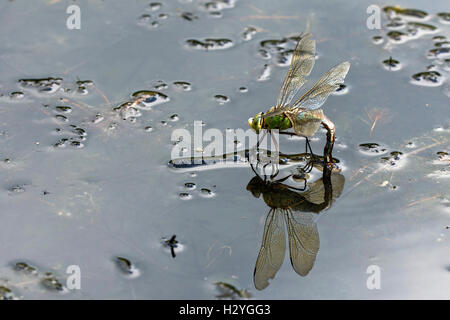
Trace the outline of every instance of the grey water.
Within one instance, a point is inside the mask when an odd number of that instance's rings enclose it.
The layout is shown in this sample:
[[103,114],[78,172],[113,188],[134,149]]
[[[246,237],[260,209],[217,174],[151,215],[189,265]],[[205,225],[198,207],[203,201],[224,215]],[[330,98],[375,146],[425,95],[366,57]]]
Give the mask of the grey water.
[[[232,1],[167,0],[155,1],[33,1],[16,0],[0,2],[0,297],[31,299],[219,299],[226,283],[237,289],[229,297],[260,299],[449,299],[450,278],[450,198],[449,189],[450,95],[448,41],[450,27],[443,13],[449,12],[448,1],[399,1],[390,3],[367,1],[240,0]],[[342,189],[329,208],[318,213],[304,212],[314,220],[320,242],[315,262],[306,276],[299,275],[290,264],[288,238],[283,263],[267,287],[259,291],[254,284],[253,274],[263,238],[265,219],[271,209],[262,196],[257,198],[246,187],[255,175],[248,164],[217,166],[207,170],[178,170],[168,166],[174,144],[170,137],[175,129],[192,130],[194,121],[204,121],[203,129],[249,128],[246,119],[273,106],[285,75],[296,37],[307,29],[317,42],[317,59],[306,88],[332,67],[346,60],[352,63],[343,90],[329,97],[322,110],[335,123],[337,138],[333,156],[340,160]],[[287,153],[304,153],[304,140],[280,137],[280,151]],[[426,16],[388,15],[382,8],[397,5],[426,12]],[[369,5],[379,5],[382,29],[368,28]],[[76,4],[80,10],[80,29],[69,29],[67,7]],[[68,267],[79,266],[81,288],[70,289]],[[313,151],[321,154],[326,134],[320,130],[311,142]],[[311,172],[310,183],[320,179],[320,171]]]

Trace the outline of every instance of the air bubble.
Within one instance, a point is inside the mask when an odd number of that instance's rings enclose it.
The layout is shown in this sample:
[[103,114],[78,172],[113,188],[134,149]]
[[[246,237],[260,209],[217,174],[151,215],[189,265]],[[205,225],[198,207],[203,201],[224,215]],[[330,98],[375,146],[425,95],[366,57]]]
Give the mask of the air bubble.
[[270,79],[271,71],[272,69],[270,65],[269,64],[265,64],[262,71],[260,75],[258,76],[257,81],[266,81]]
[[387,151],[386,147],[382,146],[377,143],[363,143],[365,144],[360,144],[359,147],[360,152],[367,155],[378,155],[386,153]]
[[184,192],[183,192],[179,194],[179,198],[182,200],[188,200],[192,199],[192,195],[188,193]]
[[437,16],[439,17],[439,21],[442,23],[446,24],[450,24],[450,13],[448,12],[440,12],[442,13],[438,13]]
[[384,40],[382,36],[374,36],[372,39],[372,41],[373,43],[379,45],[377,44],[381,44],[385,41]]
[[241,36],[243,40],[247,41],[251,40],[258,31],[255,27],[251,27],[246,27],[245,28]]
[[192,89],[192,87],[190,83],[189,82],[181,81],[175,81],[177,82],[173,82],[174,87],[178,89],[180,89],[184,91],[191,91]]
[[126,258],[122,257],[117,257],[116,259],[116,263],[119,268],[123,273],[132,278],[139,276],[140,272],[130,260]]
[[222,105],[229,102],[230,100],[227,96],[221,95],[215,95],[214,97],[218,103]]
[[424,72],[421,72],[413,75],[412,78],[411,83],[418,85],[434,87],[439,86],[443,83],[444,79],[440,73],[436,71],[428,71]]
[[196,189],[196,184],[191,182],[188,182],[184,184],[184,187],[187,189],[192,190]]
[[210,198],[215,196],[215,193],[211,190],[207,188],[202,188],[200,191],[200,195],[203,197]]
[[162,5],[161,3],[157,2],[152,2],[154,3],[150,3],[149,7],[151,11],[156,11],[160,9]]
[[382,62],[385,69],[391,71],[397,71],[401,69],[401,65],[399,61],[394,59],[391,56],[390,58],[385,60]]
[[187,40],[186,43],[187,47],[194,49],[201,50],[209,51],[210,50],[222,50],[227,49],[233,46],[233,41],[229,39],[222,38],[218,39],[208,38],[201,41],[202,40],[191,39]]

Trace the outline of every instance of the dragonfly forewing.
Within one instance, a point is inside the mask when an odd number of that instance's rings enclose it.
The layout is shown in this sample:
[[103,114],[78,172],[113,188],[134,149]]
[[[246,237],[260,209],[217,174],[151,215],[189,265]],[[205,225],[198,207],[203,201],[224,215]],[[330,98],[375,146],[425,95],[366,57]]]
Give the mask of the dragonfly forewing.
[[327,72],[324,76],[315,83],[313,87],[309,90],[293,104],[293,107],[306,110],[312,110],[320,108],[324,103],[327,99],[329,95],[337,89],[338,89],[339,85],[343,83],[346,76],[348,72],[350,67],[350,63],[346,61],[334,67]]
[[306,77],[310,74],[315,62],[315,41],[310,39],[311,34],[307,33],[301,38],[296,47],[293,54],[289,69],[279,92],[277,99],[276,108],[282,107],[290,103],[301,87],[307,82]]

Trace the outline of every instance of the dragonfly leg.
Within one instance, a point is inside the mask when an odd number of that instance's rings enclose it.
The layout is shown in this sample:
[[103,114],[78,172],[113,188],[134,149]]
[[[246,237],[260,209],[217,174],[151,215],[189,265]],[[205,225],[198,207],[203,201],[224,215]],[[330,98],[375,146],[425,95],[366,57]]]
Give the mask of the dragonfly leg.
[[325,128],[327,131],[327,141],[324,150],[324,166],[332,166],[332,152],[335,140],[335,127],[334,123],[329,120],[325,115],[323,121],[322,119],[322,124]]
[[[271,138],[275,146],[276,152],[276,159],[273,159],[272,154],[270,159],[272,166],[272,170],[270,178],[273,179],[278,175],[279,171],[278,165],[279,159],[279,147],[275,138],[271,133]],[[275,165],[274,163],[275,160]]]

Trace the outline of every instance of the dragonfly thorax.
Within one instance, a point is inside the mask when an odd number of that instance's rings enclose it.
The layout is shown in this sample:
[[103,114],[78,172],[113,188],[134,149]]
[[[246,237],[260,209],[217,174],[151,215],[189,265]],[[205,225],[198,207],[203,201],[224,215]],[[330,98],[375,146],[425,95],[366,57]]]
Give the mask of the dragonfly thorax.
[[269,130],[286,130],[292,127],[292,124],[289,118],[283,114],[275,115],[277,116],[272,116],[264,117],[264,113],[261,112],[257,114],[252,118],[249,118],[248,123],[250,127],[257,133],[264,129]]

